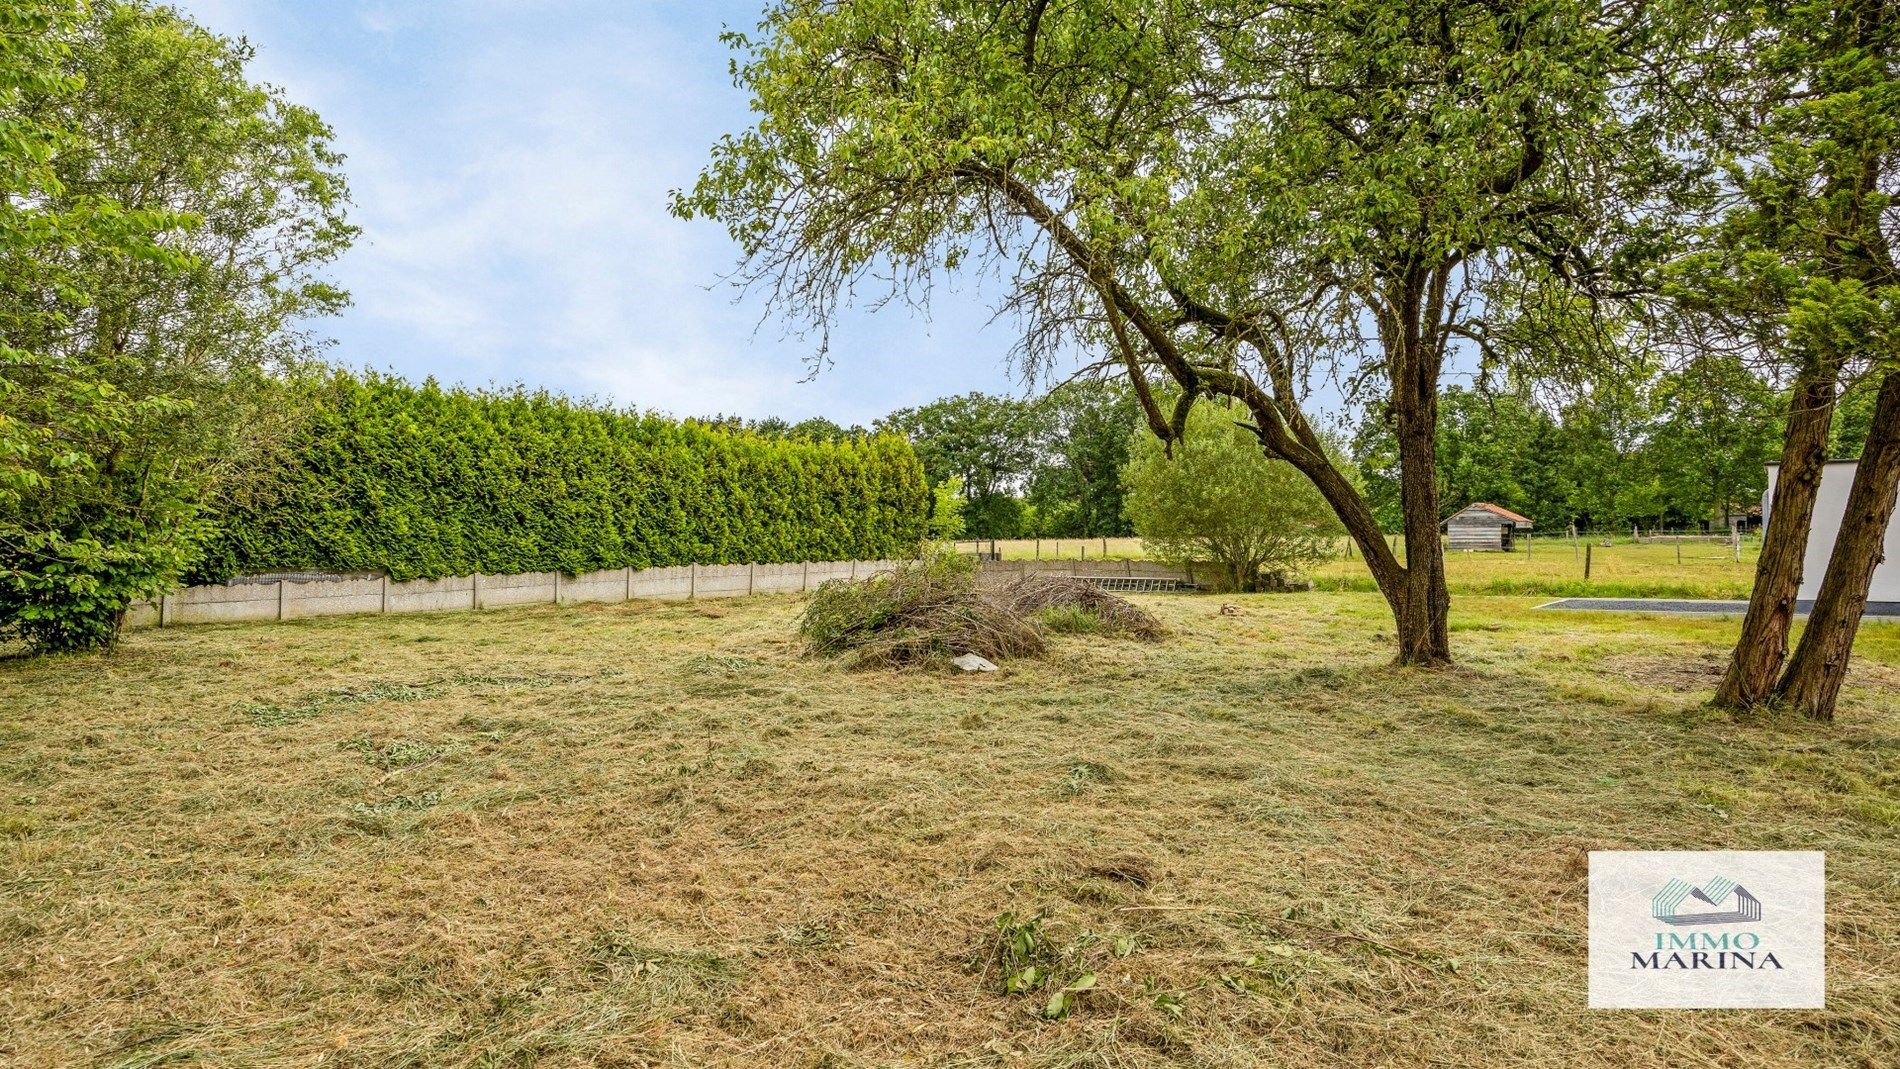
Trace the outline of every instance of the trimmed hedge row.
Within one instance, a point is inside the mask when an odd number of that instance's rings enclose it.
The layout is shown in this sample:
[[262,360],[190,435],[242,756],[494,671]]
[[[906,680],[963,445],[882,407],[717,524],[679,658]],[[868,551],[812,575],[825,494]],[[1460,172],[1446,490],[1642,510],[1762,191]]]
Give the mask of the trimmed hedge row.
[[913,552],[924,535],[930,499],[922,467],[907,440],[883,434],[839,443],[773,439],[645,414],[627,414],[538,392],[470,392],[337,372],[325,385],[291,452],[294,458],[258,503],[227,509],[192,579],[201,582],[279,570],[386,570],[394,580],[553,570],[575,573],[608,567],[894,558]]

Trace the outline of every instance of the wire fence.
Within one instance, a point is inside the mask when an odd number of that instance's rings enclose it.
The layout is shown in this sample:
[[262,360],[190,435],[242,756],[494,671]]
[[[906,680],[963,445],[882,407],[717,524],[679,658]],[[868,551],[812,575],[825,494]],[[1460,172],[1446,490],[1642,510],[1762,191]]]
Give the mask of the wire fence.
[[[1752,586],[1754,566],[1760,551],[1760,532],[1709,532],[1697,529],[1647,529],[1640,527],[1612,532],[1526,532],[1518,535],[1509,550],[1447,550],[1445,560],[1448,586],[1463,593],[1745,598]],[[1140,561],[1152,557],[1136,537],[1087,538],[964,540],[955,543],[958,551],[996,560]],[[1322,589],[1375,589],[1361,551],[1347,538],[1336,539],[1329,559],[1316,563],[1309,572]],[[1388,535],[1387,546],[1402,563],[1407,558],[1403,536]]]

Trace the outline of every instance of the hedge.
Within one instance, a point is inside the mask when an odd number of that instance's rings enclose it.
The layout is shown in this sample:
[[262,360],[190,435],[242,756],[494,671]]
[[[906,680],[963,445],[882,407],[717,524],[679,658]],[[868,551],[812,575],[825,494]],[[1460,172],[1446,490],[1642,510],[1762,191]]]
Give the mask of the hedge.
[[284,463],[254,502],[224,509],[193,581],[221,581],[239,575],[288,570],[385,571],[396,580],[557,570],[571,574],[611,567],[892,558],[913,552],[925,533],[930,497],[920,462],[902,437],[879,435],[833,443],[770,438],[652,415],[621,412],[540,392],[470,392],[338,372],[325,382]]

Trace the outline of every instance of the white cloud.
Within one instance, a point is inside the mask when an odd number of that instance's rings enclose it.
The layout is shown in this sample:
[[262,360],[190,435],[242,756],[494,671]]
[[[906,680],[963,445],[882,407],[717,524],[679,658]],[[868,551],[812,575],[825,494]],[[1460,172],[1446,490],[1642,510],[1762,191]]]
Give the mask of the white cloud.
[[[342,361],[475,384],[517,380],[680,413],[815,414],[856,422],[945,392],[1003,387],[999,357],[1010,341],[1001,329],[978,334],[979,308],[948,304],[934,330],[897,309],[839,324],[837,370],[804,384],[806,345],[779,342],[775,323],[759,331],[756,302],[735,306],[718,278],[731,267],[733,251],[717,225],[676,221],[665,210],[668,189],[689,184],[718,133],[745,120],[744,102],[729,85],[716,35],[720,17],[694,5],[628,5],[598,0],[552,3],[359,4],[343,19],[330,4],[193,0],[186,6],[221,32],[249,34],[262,50],[256,71],[318,109],[337,129],[364,235],[335,271],[357,303],[334,328]],[[752,5],[739,3],[724,21],[747,23]]]

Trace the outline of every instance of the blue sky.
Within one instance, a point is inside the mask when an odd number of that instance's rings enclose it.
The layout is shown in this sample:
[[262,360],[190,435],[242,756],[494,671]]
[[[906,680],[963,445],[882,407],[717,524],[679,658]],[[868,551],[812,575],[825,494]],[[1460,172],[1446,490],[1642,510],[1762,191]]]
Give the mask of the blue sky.
[[335,340],[334,361],[473,385],[520,382],[681,415],[811,416],[864,423],[894,408],[973,389],[1022,392],[1005,359],[1014,339],[1008,320],[989,325],[990,304],[977,285],[939,293],[928,319],[902,306],[850,312],[832,331],[834,366],[808,381],[812,343],[785,336],[784,326],[720,281],[734,266],[736,252],[717,223],[677,221],[666,213],[666,192],[691,183],[716,136],[747,124],[747,98],[730,84],[721,26],[751,29],[759,7],[755,0],[179,0],[178,6],[220,34],[247,37],[259,52],[252,73],[320,112],[336,130],[363,235],[331,275],[353,293],[354,307],[318,327]]

